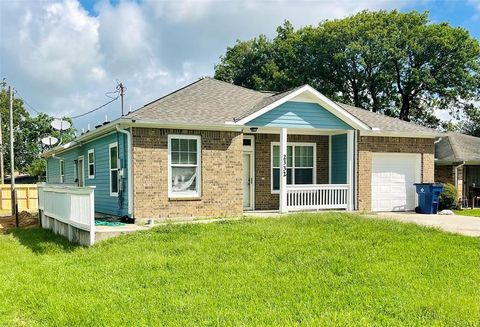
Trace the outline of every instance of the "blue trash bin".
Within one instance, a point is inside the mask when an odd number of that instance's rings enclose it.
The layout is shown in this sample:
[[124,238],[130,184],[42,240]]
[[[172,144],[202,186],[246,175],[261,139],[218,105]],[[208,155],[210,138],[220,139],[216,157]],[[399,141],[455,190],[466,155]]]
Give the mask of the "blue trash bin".
[[418,213],[429,214],[436,214],[438,211],[438,199],[440,195],[443,191],[443,184],[433,183],[415,183],[416,188],[416,192],[418,195],[418,202],[419,206],[414,210]]

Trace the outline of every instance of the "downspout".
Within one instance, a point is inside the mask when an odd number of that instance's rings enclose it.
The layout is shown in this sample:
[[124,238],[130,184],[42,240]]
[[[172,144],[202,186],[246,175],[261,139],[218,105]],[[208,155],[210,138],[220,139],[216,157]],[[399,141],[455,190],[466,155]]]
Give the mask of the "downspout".
[[128,166],[128,173],[127,171],[128,177],[127,183],[128,185],[128,213],[131,218],[132,212],[133,197],[132,168],[131,147],[131,132],[120,128],[119,125],[116,125],[116,130],[121,133],[125,134],[127,137],[127,148],[128,160],[127,158]]

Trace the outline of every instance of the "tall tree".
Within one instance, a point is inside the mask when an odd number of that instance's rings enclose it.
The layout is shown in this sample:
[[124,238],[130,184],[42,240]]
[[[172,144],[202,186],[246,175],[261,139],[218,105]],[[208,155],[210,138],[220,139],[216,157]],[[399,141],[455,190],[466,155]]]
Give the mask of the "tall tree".
[[[25,108],[22,100],[14,96],[13,108],[14,142],[15,170],[23,173],[27,173],[40,178],[45,175],[45,161],[39,157],[42,150],[41,138],[47,135],[51,135],[63,140],[63,142],[67,142],[73,139],[75,135],[75,130],[72,126],[69,130],[60,133],[52,128],[50,124],[53,118],[45,114],[40,114],[32,118]],[[10,149],[9,145],[10,141],[9,112],[9,95],[7,86],[4,79],[0,84],[0,112],[2,120],[3,143],[4,165],[4,171],[5,175],[10,175]]]
[[435,116],[435,110],[448,110],[458,116],[472,100],[480,99],[480,44],[465,29],[452,27],[446,23],[434,24],[429,21],[428,13],[387,11],[370,12],[365,11],[343,19],[322,22],[317,26],[308,26],[295,31],[289,22],[278,28],[276,37],[270,41],[264,36],[248,41],[238,41],[236,45],[230,47],[215,68],[215,77],[236,84],[261,90],[269,89],[279,91],[305,83],[310,84],[331,98],[373,111],[380,112],[408,121],[412,120],[425,126],[436,127],[441,123]]
[[466,134],[472,135],[473,136],[480,137],[480,107],[474,105],[474,103],[470,103],[465,106],[464,115],[461,120],[459,126],[460,131]]

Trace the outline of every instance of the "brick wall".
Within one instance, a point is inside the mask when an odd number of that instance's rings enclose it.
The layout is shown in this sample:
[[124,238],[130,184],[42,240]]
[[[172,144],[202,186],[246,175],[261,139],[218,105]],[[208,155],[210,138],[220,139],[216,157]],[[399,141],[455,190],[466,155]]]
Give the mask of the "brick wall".
[[[182,217],[237,216],[243,213],[243,191],[242,184],[243,170],[242,165],[243,137],[241,133],[235,132],[205,131],[173,130],[146,128],[134,128],[133,133],[134,216],[138,219],[152,218],[164,220],[173,217]],[[201,136],[201,150],[202,193],[200,199],[190,200],[168,199],[168,164],[167,160],[168,152],[168,134],[188,134]]]
[[[279,194],[271,194],[271,142],[279,142],[279,135],[275,134],[254,134],[255,138],[255,210],[277,210],[279,207]],[[316,143],[317,169],[316,173],[317,177],[317,183],[322,184],[328,183],[329,169],[329,137],[324,135],[293,135],[288,135],[288,142],[301,142]]]
[[420,138],[381,137],[367,136],[361,136],[358,145],[358,183],[357,187],[358,201],[358,209],[362,211],[371,211],[371,197],[372,153],[376,152],[393,153],[417,153],[421,154],[421,170],[422,182],[434,182],[434,139]]

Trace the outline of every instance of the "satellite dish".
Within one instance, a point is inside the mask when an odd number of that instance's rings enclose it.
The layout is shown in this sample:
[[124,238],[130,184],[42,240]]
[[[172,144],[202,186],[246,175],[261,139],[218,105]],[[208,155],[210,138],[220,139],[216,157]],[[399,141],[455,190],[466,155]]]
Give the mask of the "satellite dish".
[[58,143],[58,139],[55,137],[51,136],[47,136],[43,138],[42,137],[41,141],[44,145],[49,146],[50,146],[54,145]]
[[71,123],[65,120],[61,119],[56,119],[51,122],[51,126],[56,130],[62,131],[67,130],[71,127]]

